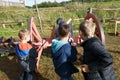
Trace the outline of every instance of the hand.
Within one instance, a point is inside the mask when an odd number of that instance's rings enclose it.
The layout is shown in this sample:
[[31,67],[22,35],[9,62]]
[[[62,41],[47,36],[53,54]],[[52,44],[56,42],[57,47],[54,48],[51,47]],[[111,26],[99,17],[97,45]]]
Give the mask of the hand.
[[77,54],[77,62],[78,60],[80,65],[83,64],[83,55],[79,54]]
[[87,64],[82,64],[84,65],[80,65],[82,71],[86,73],[90,72],[90,71]]
[[78,44],[81,44],[84,40],[79,36]]
[[74,40],[71,36],[68,40],[68,42],[73,43],[74,41]]
[[81,60],[82,56],[81,54],[77,54],[76,57],[77,55],[77,60]]

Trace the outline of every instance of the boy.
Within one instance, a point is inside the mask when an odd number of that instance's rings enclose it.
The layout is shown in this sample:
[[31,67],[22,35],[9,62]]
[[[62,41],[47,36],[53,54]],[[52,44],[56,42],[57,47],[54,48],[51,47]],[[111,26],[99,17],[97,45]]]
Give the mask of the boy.
[[68,41],[70,37],[70,28],[68,24],[60,24],[60,27],[58,29],[58,35],[59,37],[55,39],[53,39],[52,44],[52,48],[51,52],[52,52],[53,63],[55,68],[55,72],[60,76],[61,80],[73,80],[72,76],[70,76],[74,73],[78,72],[78,70],[73,64],[74,61],[76,61],[77,56],[76,58],[77,51],[75,47],[70,45],[70,43]]
[[91,19],[89,20],[87,20],[81,23],[79,27],[80,34],[80,38],[81,37],[83,41],[81,45],[82,46],[84,50],[83,57],[83,61],[82,63],[84,64],[81,64],[81,69],[83,73],[85,80],[116,80],[116,79],[113,67],[112,66],[113,61],[112,58],[110,54],[105,48],[101,41],[96,37],[95,38],[94,32],[95,34],[95,25]]
[[20,38],[20,42],[16,45],[16,54],[18,58],[18,60],[22,68],[22,71],[20,75],[19,80],[34,80],[33,77],[36,66],[36,60],[37,56],[38,56],[36,51],[34,47],[32,47],[32,45],[27,42],[30,40],[30,35],[29,31],[25,29],[26,30],[20,30],[18,34],[19,38]]
[[70,28],[71,36],[72,39],[73,37],[73,28],[72,24],[67,23],[63,18],[58,18],[56,21],[55,34],[57,38],[58,36],[58,29],[61,23],[62,24],[68,24]]

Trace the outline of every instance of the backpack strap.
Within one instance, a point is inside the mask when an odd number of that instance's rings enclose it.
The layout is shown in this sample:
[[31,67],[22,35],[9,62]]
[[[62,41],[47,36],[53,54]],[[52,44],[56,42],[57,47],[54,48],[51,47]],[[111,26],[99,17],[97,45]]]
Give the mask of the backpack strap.
[[27,54],[26,56],[21,56],[17,54],[17,52],[21,51],[20,50],[18,46],[18,45],[17,43],[16,48],[16,55],[21,66],[22,66],[23,70],[28,71],[26,72],[30,72],[29,63],[29,56],[31,55]]
[[29,59],[29,54],[25,56],[17,56],[19,60],[26,61],[30,60]]
[[25,56],[21,56],[18,54],[20,51],[19,46],[18,48],[18,43],[16,46],[16,54],[18,58],[18,60],[20,60],[25,61],[29,59],[29,54],[28,54]]

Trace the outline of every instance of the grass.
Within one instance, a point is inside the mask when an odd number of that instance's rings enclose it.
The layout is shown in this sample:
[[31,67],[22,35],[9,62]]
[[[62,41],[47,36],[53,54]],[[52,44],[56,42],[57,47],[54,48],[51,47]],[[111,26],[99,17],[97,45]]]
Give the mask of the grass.
[[[119,8],[120,6],[120,1],[113,1],[111,2],[99,2],[85,3],[83,4],[79,3],[78,5],[78,3],[74,3],[66,4],[65,6],[61,7],[44,8],[39,8],[41,19],[42,17],[42,23],[43,27],[51,27],[51,25],[52,25],[57,21],[55,20],[59,17],[62,17],[63,19],[68,20],[70,17],[75,18],[81,18],[85,17],[85,16],[87,12],[87,8],[91,7],[93,8],[97,8],[97,10],[93,10],[93,14],[94,12],[100,19],[100,20],[104,18],[115,18],[115,19],[119,17],[120,16],[119,12],[120,12],[119,10],[106,11],[100,10],[98,9],[108,8],[112,9],[113,8]],[[27,21],[23,19],[27,19],[31,16],[37,17],[35,16],[37,16],[37,12],[32,9],[33,8],[29,8],[13,7],[0,7],[0,18],[3,18],[0,23],[8,22],[12,21],[13,22],[22,21],[27,22]],[[36,24],[39,25],[38,21],[36,19]],[[25,10],[23,11],[18,11],[20,10]],[[11,18],[11,20],[8,19]],[[28,24],[26,23],[25,23],[26,25]],[[18,18],[17,20],[15,19]],[[77,4],[77,6],[75,5]]]
[[7,25],[5,29],[1,28],[0,29],[1,29],[0,32],[0,36],[3,36],[7,38],[13,36],[11,37],[17,38],[18,34],[18,32],[19,30],[27,28],[26,26],[21,26],[19,25],[15,26],[17,25],[12,25],[8,27]]

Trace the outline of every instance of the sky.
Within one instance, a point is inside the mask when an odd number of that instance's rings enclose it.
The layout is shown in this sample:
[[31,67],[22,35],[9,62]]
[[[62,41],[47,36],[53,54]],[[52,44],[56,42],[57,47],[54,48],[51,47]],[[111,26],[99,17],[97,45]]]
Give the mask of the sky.
[[[43,2],[48,1],[52,2],[56,1],[59,2],[66,1],[70,1],[68,0],[36,0],[37,4]],[[25,4],[26,6],[30,6],[34,5],[35,0],[25,0]],[[19,2],[19,0],[4,0],[6,1]]]

